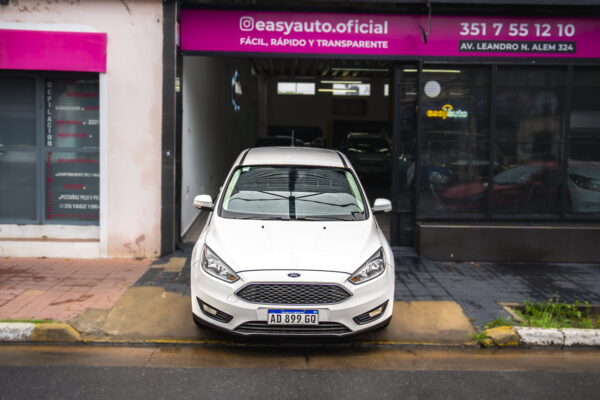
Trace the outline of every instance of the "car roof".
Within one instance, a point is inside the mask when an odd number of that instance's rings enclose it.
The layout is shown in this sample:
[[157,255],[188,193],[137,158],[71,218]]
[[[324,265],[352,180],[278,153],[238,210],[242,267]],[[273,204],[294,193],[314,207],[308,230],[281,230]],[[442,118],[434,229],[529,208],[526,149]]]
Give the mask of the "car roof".
[[300,165],[317,166],[338,167],[343,168],[348,166],[348,163],[342,154],[334,150],[318,148],[302,147],[261,147],[257,148],[252,148],[242,153],[241,158],[238,162],[239,165],[249,166],[252,165]]

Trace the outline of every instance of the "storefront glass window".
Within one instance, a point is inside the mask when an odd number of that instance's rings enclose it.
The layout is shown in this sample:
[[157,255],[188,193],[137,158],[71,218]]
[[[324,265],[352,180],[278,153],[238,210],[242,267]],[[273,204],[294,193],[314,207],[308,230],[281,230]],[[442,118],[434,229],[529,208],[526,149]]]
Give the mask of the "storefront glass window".
[[46,79],[45,84],[46,114],[46,147],[56,149],[75,149],[79,152],[64,152],[48,151],[45,159],[46,181],[46,220],[81,221],[99,221],[99,176],[98,159],[99,125],[98,81],[82,79]]
[[397,175],[394,177],[397,190],[399,194],[396,198],[394,206],[395,210],[408,211],[413,211],[414,170],[416,142],[417,132],[415,110],[417,102],[417,73],[402,73],[398,84],[398,92],[395,99],[395,106],[398,110],[398,136],[396,142],[394,152],[397,158]]
[[421,214],[476,213],[485,213],[487,209],[487,178],[489,174],[489,162],[490,90],[491,68],[487,66],[467,66],[447,67],[428,66],[422,71],[421,92],[421,138],[419,180],[419,210]]
[[556,213],[560,211],[562,176],[561,155],[562,151],[561,130],[563,122],[566,68],[558,67],[509,67],[499,66],[497,75],[496,118],[496,136],[497,150],[495,156],[495,163],[499,168],[493,179],[493,213],[517,214],[522,213]]
[[62,74],[18,73],[5,72],[0,78],[0,223],[38,223],[99,224],[99,170],[98,165],[99,131],[98,75],[83,75],[77,78],[66,77]]
[[36,80],[32,78],[0,77],[0,218],[7,220],[36,220],[36,186],[37,182],[36,165]]
[[36,146],[36,80],[31,78],[18,78],[0,77],[0,146],[5,147],[14,145],[19,146],[25,145],[32,146]]
[[597,95],[600,88],[600,69],[589,67],[574,67],[569,134],[569,152],[567,186],[568,187],[567,202],[568,211],[575,213],[600,213],[600,100]]
[[5,220],[36,220],[36,155],[35,151],[13,151],[0,149],[0,219]]
[[51,220],[98,220],[99,214],[99,178],[98,153],[52,152],[47,152],[46,174],[50,178],[46,180],[46,219]]

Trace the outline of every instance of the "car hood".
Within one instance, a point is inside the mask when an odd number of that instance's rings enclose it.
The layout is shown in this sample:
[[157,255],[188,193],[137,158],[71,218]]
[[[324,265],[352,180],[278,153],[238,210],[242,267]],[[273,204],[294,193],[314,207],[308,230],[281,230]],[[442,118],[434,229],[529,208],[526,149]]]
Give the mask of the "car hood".
[[255,270],[321,270],[352,273],[382,246],[378,231],[372,219],[364,221],[269,221],[214,218],[206,236],[206,244],[236,272]]

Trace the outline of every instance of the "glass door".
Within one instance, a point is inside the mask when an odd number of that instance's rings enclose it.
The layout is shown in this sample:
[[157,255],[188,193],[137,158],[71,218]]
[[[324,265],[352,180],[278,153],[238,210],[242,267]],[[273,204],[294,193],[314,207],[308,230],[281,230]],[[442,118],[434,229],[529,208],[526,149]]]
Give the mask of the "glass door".
[[394,128],[392,178],[392,199],[393,209],[391,219],[391,244],[395,246],[412,246],[414,241],[414,220],[415,210],[414,201],[416,152],[417,144],[417,96],[418,69],[416,64],[399,64],[395,66],[392,86],[394,115],[393,124]]

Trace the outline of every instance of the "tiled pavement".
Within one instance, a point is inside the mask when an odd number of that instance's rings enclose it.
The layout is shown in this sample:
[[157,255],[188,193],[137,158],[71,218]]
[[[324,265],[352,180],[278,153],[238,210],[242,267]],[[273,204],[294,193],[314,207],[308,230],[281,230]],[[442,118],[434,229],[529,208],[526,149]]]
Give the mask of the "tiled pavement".
[[124,292],[145,273],[151,262],[147,260],[99,259],[92,260],[37,258],[0,258],[0,319],[48,319],[67,321],[89,308],[110,309]]
[[543,302],[553,297],[565,302],[588,301],[593,304],[600,304],[600,264],[501,263],[481,262],[436,262],[420,257],[411,248],[394,248],[396,272],[395,299],[399,301],[428,301],[451,300],[460,304],[465,314],[479,327],[501,315],[506,316],[498,302],[521,302],[526,300]]
[[[189,260],[192,244],[183,244],[176,252],[153,262],[130,260],[76,260],[54,259],[0,259],[0,319],[51,319],[67,321],[89,308],[110,309],[129,286],[154,286],[189,297]],[[447,300],[456,301],[475,325],[480,326],[503,313],[498,302],[519,302],[524,300],[543,301],[557,295],[562,302],[586,301],[600,305],[600,264],[552,264],[453,262],[436,262],[417,256],[411,248],[395,248],[396,274],[395,299],[399,301],[434,301]]]
[[155,286],[164,288],[165,291],[177,293],[186,296],[190,297],[190,259],[193,248],[193,244],[189,243],[182,243],[176,251],[166,256],[164,256],[154,261],[151,268],[146,271],[133,286]]

